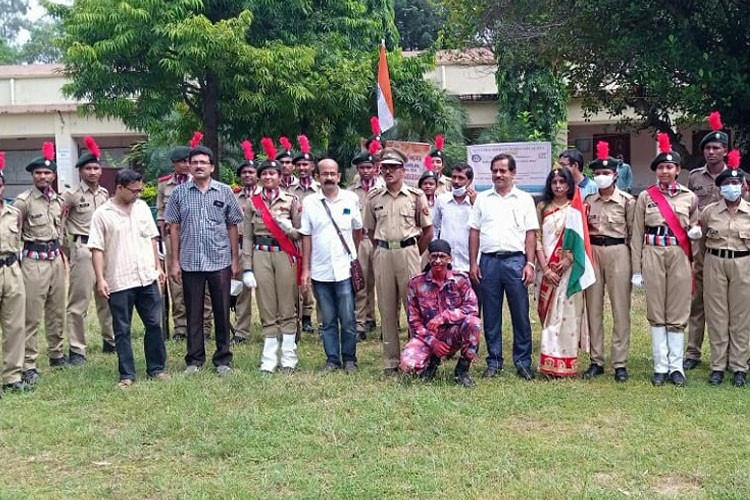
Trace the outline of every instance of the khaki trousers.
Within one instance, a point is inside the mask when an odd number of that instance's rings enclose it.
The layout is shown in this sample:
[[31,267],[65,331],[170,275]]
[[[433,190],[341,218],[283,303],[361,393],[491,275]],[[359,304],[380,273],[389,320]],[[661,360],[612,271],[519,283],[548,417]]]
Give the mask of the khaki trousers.
[[236,318],[235,335],[242,338],[248,339],[251,335],[252,311],[252,289],[244,287],[241,292],[236,301]]
[[694,241],[693,248],[693,273],[695,284],[695,292],[692,297],[688,331],[688,341],[685,358],[699,360],[701,357],[701,350],[704,337],[705,323],[706,325],[704,310],[704,286],[703,282],[704,262],[704,255],[698,251],[699,247],[699,243]]
[[750,353],[750,274],[747,269],[750,264],[750,257],[731,259],[722,258],[706,253],[703,270],[705,278],[704,298],[706,320],[711,351],[711,370],[718,371],[726,370],[748,372],[748,357]]
[[365,322],[374,320],[375,292],[375,281],[373,261],[373,245],[371,239],[367,238],[361,241],[358,249],[357,256],[362,268],[363,274],[365,278],[365,287],[356,293],[356,315],[357,331],[366,331]]
[[275,338],[283,334],[296,334],[296,305],[298,294],[298,290],[296,278],[296,264],[291,264],[288,255],[284,252],[270,252],[255,250],[253,254],[253,268],[257,283],[256,294],[263,335],[266,338]]
[[613,320],[611,355],[612,364],[613,368],[624,368],[627,364],[630,330],[631,284],[631,263],[629,247],[624,244],[608,246],[592,245],[596,282],[585,291],[585,295],[590,335],[590,361],[604,367],[604,301],[605,287],[611,304]]
[[409,280],[419,272],[420,257],[417,245],[413,245],[409,247],[391,250],[379,247],[374,249],[375,283],[378,299],[378,307],[380,312],[383,341],[384,367],[388,369],[398,368],[400,361],[399,321],[400,313],[400,304],[406,309],[407,305],[407,292]]
[[108,301],[98,293],[94,293],[95,285],[95,277],[90,249],[79,240],[72,243],[69,249],[69,282],[66,315],[66,325],[70,351],[86,356],[86,326],[85,322],[88,312],[89,304],[93,294],[95,299],[96,310],[103,339],[113,347],[115,343],[111,315],[109,309]]
[[23,370],[36,369],[36,362],[39,352],[37,334],[43,311],[45,323],[45,331],[48,349],[48,355],[50,359],[58,359],[63,357],[63,327],[65,307],[65,267],[62,257],[58,257],[53,261],[24,258],[21,265],[26,293],[25,338],[25,356]]
[[[168,284],[171,302],[171,309],[173,321],[173,335],[187,335],[187,319],[184,301],[182,283],[174,280],[168,275]],[[206,287],[204,299],[204,322],[203,329],[204,333],[209,333],[213,330],[212,313],[212,308],[210,296]],[[170,262],[171,248],[168,237],[165,242],[165,247],[166,251],[165,262]]]
[[651,326],[666,326],[667,332],[683,332],[690,314],[690,305],[692,285],[691,268],[688,258],[679,246],[661,247],[645,245],[643,249],[643,259],[642,272],[647,305],[647,318]]
[[2,330],[3,365],[2,378],[3,384],[10,384],[21,381],[25,350],[25,323],[26,297],[22,271],[19,262],[12,265],[0,268],[0,326]]

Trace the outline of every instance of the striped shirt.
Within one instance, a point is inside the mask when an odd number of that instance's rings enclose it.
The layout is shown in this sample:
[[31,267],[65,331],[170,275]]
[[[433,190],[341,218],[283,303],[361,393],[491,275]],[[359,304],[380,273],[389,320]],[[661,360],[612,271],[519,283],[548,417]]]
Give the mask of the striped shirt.
[[188,272],[209,272],[223,269],[231,265],[231,251],[228,231],[228,227],[238,225],[243,219],[242,211],[230,187],[213,179],[205,193],[200,191],[192,179],[176,187],[172,193],[166,207],[164,218],[165,223],[180,224],[179,245],[179,258],[181,269]]

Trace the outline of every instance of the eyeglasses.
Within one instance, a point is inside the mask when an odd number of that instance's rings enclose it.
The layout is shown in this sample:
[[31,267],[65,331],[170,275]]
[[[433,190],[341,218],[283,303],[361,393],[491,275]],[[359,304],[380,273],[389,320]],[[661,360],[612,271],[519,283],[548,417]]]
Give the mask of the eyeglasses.
[[430,257],[430,261],[434,262],[441,261],[448,261],[452,258],[449,254],[441,253],[433,253],[435,254],[430,254],[429,259]]
[[144,188],[137,189],[133,189],[126,186],[122,186],[123,188],[128,190],[129,191],[134,194],[141,194],[144,190]]
[[392,171],[403,168],[403,165],[395,164],[381,164],[381,170],[386,171]]
[[199,160],[197,161],[191,161],[190,164],[192,166],[207,166],[211,164],[211,162],[209,161],[203,161]]

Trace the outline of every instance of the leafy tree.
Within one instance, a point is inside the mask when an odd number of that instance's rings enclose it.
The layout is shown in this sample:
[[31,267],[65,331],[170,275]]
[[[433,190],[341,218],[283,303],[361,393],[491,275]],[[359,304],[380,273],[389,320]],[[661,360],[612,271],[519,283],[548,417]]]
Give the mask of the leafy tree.
[[28,27],[28,22],[26,18],[29,9],[28,0],[0,0],[0,40],[3,40],[9,46],[13,45],[20,31]]
[[55,46],[54,40],[61,35],[61,24],[59,20],[45,17],[28,25],[29,38],[23,45],[19,47],[15,62],[21,62],[30,64],[35,63],[55,63],[60,62],[62,58],[62,54],[59,48]]
[[400,36],[400,46],[405,50],[424,50],[430,48],[437,41],[439,33],[447,19],[447,15],[444,8],[436,4],[431,0],[395,0],[394,5],[396,26]]

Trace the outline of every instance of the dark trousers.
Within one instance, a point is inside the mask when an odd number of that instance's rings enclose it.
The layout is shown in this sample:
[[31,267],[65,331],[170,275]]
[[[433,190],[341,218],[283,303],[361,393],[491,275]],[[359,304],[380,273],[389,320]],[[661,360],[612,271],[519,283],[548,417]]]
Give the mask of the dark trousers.
[[229,319],[231,266],[217,271],[203,272],[192,272],[182,271],[183,293],[187,319],[187,352],[185,359],[187,365],[202,366],[206,361],[203,326],[203,310],[205,289],[207,283],[212,305],[215,328],[216,350],[213,356],[213,366],[230,365],[232,360],[232,353],[230,349],[230,336]]
[[135,365],[131,342],[131,325],[133,308],[135,307],[145,327],[144,344],[144,351],[148,376],[153,376],[164,371],[167,356],[161,329],[162,305],[162,299],[156,280],[152,284],[142,287],[136,287],[111,293],[109,300],[109,306],[112,318],[120,379],[136,379]]

